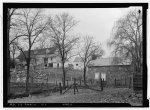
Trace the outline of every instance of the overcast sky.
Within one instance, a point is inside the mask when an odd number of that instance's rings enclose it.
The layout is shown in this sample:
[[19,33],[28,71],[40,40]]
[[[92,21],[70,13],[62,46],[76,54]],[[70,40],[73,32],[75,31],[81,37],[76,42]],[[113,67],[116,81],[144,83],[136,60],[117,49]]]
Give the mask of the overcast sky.
[[91,8],[69,8],[53,8],[51,9],[45,9],[45,13],[46,15],[50,15],[55,16],[53,15],[64,13],[62,12],[68,13],[72,16],[73,16],[75,20],[79,21],[78,25],[74,28],[73,33],[77,34],[81,34],[82,36],[89,35],[94,37],[96,42],[97,41],[98,41],[102,43],[102,46],[105,52],[105,55],[102,57],[109,57],[111,52],[109,46],[108,48],[106,43],[111,36],[111,32],[115,21],[116,21],[128,12],[130,8]]

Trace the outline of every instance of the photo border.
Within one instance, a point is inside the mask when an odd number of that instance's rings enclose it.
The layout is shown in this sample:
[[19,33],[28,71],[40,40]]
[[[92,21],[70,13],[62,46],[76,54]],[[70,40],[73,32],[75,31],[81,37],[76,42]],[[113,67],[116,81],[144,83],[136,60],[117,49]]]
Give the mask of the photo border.
[[[3,3],[3,54],[3,77],[3,107],[149,107],[149,101],[147,98],[147,75],[147,62],[146,64],[147,58],[147,19],[147,15],[148,3],[5,3],[7,2]],[[142,18],[143,24],[143,74],[143,105],[141,106],[131,106],[130,104],[120,103],[8,103],[7,100],[7,73],[9,72],[9,68],[7,65],[9,62],[7,58],[7,51],[6,46],[8,49],[7,45],[9,42],[7,39],[7,9],[10,8],[126,8],[131,6],[140,6],[142,7],[143,19]]]

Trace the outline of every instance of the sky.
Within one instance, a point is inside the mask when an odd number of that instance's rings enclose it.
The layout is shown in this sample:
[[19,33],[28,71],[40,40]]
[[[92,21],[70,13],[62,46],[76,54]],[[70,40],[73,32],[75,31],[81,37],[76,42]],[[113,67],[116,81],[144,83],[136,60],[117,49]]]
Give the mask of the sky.
[[[73,29],[71,33],[71,34],[76,35],[80,35],[80,37],[83,37],[87,35],[94,37],[94,41],[98,42],[102,44],[102,48],[104,51],[104,55],[102,56],[103,58],[108,57],[112,57],[111,53],[113,49],[107,46],[107,44],[108,40],[112,37],[111,33],[115,22],[128,13],[128,12],[131,8],[135,8],[136,7],[131,7],[129,8],[47,8],[43,9],[43,14],[47,16],[51,16],[53,17],[58,14],[61,14],[65,12],[65,13],[69,13],[70,16],[74,17],[75,20],[79,22],[78,23]],[[20,51],[16,52],[16,57],[18,56],[20,52],[18,52]],[[33,47],[37,47],[36,43]]]
[[88,35],[93,36],[95,41],[97,42],[101,42],[102,46],[103,50],[104,48],[105,53],[103,57],[109,57],[111,54],[112,48],[111,50],[108,46],[107,48],[107,42],[110,37],[112,37],[111,34],[111,32],[115,22],[116,21],[120,18],[124,16],[129,10],[131,8],[91,8],[70,8],[72,9],[66,8],[53,8],[49,9],[45,9],[44,12],[46,15],[55,16],[56,14],[60,14],[64,12],[67,13],[69,13],[69,15],[73,16],[75,20],[79,21],[78,25],[72,30],[74,34],[79,34],[82,36]]

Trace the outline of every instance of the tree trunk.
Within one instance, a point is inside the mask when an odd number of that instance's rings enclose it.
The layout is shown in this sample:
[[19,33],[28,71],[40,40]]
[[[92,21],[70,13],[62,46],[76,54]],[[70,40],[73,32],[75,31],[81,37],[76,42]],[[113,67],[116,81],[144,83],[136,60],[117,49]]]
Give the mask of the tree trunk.
[[11,95],[10,94],[10,57],[9,44],[9,40],[10,26],[10,20],[9,16],[10,18],[9,10],[8,8],[7,17],[7,55],[8,59],[7,64],[8,69],[7,74],[7,79],[8,77],[7,82],[7,96]]
[[26,93],[29,94],[29,76],[30,64],[30,59],[28,59],[27,64],[27,68],[26,81]]
[[10,94],[10,82],[11,78],[10,71],[10,52],[8,47],[8,52],[6,53],[8,53],[7,57],[8,55],[8,59],[7,64],[8,62],[7,67],[8,65],[7,78],[8,78],[7,81],[7,96],[11,95]]
[[63,87],[66,87],[65,80],[66,82],[66,75],[65,71],[64,62],[62,63],[63,75]]
[[84,83],[86,86],[86,67],[84,67],[84,77],[83,75],[84,79]]
[[15,68],[15,53],[13,53],[13,68]]

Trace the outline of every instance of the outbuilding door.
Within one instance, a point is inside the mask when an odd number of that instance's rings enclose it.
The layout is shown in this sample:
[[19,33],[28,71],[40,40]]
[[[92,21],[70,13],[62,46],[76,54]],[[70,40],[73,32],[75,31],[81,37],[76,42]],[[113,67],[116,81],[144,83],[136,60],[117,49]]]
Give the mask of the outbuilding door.
[[101,77],[105,82],[106,80],[106,73],[101,73]]
[[99,80],[100,74],[101,73],[97,72],[95,74],[95,79],[98,80]]
[[106,81],[106,73],[102,73],[96,72],[95,75],[95,79],[98,80],[101,78],[105,81]]
[[48,58],[46,56],[44,59],[44,64],[47,64],[48,62]]

